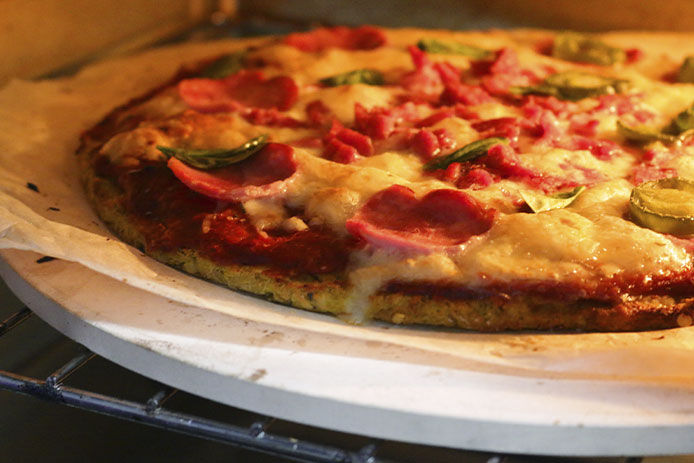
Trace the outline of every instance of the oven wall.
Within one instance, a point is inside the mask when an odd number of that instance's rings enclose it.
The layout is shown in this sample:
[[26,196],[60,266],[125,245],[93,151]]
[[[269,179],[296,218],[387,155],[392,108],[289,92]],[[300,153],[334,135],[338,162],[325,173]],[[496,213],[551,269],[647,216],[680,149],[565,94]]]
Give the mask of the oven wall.
[[141,46],[184,29],[208,17],[218,2],[202,0],[0,0],[0,86],[11,77],[31,78],[67,65],[76,64],[106,50]]
[[690,0],[664,0],[660,1],[632,0],[431,0],[424,1],[380,0],[326,1],[322,0],[240,0],[241,11],[247,14],[263,14],[303,22],[317,21],[336,24],[359,24],[368,23],[396,27],[410,26],[458,29],[517,26],[594,31],[621,29],[686,31],[694,29],[694,2]]

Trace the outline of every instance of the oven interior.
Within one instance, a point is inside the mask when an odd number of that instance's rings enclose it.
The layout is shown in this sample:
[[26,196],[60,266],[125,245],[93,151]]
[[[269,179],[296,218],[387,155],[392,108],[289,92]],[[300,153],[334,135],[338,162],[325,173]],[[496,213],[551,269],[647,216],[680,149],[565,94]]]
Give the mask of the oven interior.
[[[300,425],[222,405],[170,388],[125,369],[92,353],[42,322],[2,284],[0,293],[0,363],[0,461],[35,461],[49,456],[52,461],[98,461],[217,461],[396,462],[420,461],[510,463],[551,461],[625,463],[694,462],[694,456],[597,458],[543,457],[457,450],[379,440]],[[0,86],[11,78],[48,78],[71,74],[89,62],[175,42],[286,33],[319,25],[372,23],[387,26],[440,27],[454,29],[522,27],[580,28],[590,30],[649,28],[686,31],[690,26],[687,0],[662,3],[656,11],[645,2],[618,0],[572,2],[487,0],[411,2],[384,0],[377,5],[363,0],[326,2],[319,0],[276,1],[180,0],[165,2],[124,0],[73,1],[9,1],[0,24],[6,32],[0,35],[0,49],[7,51],[0,59]],[[623,14],[604,15],[611,6]]]

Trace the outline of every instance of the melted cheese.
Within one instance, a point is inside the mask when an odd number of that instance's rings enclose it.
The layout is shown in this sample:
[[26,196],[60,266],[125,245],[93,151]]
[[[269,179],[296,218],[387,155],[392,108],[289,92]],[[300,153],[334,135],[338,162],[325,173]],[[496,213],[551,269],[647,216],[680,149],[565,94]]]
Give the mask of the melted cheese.
[[259,199],[255,199],[243,202],[243,208],[253,225],[260,230],[276,228],[283,224],[287,219],[287,213],[283,205],[279,202],[275,200]]
[[608,160],[602,160],[595,157],[588,150],[579,150],[571,151],[564,149],[554,148],[545,151],[541,150],[525,153],[522,157],[523,165],[543,173],[575,180],[579,183],[592,183],[591,179],[587,177],[587,171],[593,171],[602,175],[608,179],[625,177],[636,162],[631,155],[616,155]]
[[142,161],[153,161],[162,160],[166,157],[155,147],[158,145],[169,146],[171,142],[170,138],[158,130],[152,127],[143,127],[128,132],[124,132],[115,136],[102,146],[100,153],[107,156],[112,164],[123,166],[136,166]]
[[566,209],[560,209],[537,214],[513,214],[502,217],[484,238],[469,246],[456,260],[460,268],[462,281],[482,283],[485,277],[505,281],[581,281],[589,283],[601,277],[611,277],[625,270],[648,274],[677,270],[690,263],[689,255],[661,235],[615,217],[606,217],[593,221],[584,216]]
[[354,105],[358,102],[368,109],[375,107],[389,107],[397,92],[391,88],[358,84],[356,85],[331,87],[327,88],[311,87],[302,92],[300,99],[288,114],[298,119],[305,119],[305,108],[308,103],[319,100],[324,103],[343,125],[350,126],[354,123]]

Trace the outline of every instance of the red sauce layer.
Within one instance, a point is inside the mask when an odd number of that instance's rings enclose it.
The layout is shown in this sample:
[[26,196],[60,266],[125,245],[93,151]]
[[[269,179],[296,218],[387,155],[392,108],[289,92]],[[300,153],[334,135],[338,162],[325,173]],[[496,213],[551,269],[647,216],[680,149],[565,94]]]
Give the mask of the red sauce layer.
[[239,204],[221,202],[201,195],[187,188],[165,167],[147,167],[141,170],[119,175],[120,183],[126,192],[125,208],[136,218],[138,229],[145,236],[147,250],[168,252],[183,248],[196,249],[204,256],[219,264],[264,265],[287,275],[337,273],[344,271],[351,251],[356,245],[357,241],[351,238],[342,238],[325,228],[312,228],[302,231],[287,233],[280,230],[258,231],[248,220]]

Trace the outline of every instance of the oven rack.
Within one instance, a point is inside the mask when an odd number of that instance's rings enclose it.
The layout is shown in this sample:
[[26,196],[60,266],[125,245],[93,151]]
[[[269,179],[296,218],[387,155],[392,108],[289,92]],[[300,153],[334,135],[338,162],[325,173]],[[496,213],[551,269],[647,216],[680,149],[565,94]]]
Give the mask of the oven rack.
[[[250,425],[212,419],[163,407],[172,397],[190,394],[156,382],[156,392],[144,401],[127,400],[86,388],[70,386],[67,381],[77,371],[88,370],[90,363],[102,358],[85,347],[61,335],[63,340],[72,344],[76,353],[43,378],[0,369],[0,389],[26,395],[49,402],[147,425],[169,431],[226,444],[234,448],[248,450],[254,455],[270,455],[288,462],[325,463],[385,463],[431,461],[442,462],[497,463],[519,463],[559,461],[593,463],[648,463],[648,459],[639,457],[617,458],[559,458],[535,457],[449,449],[381,440],[315,428],[322,439],[297,438],[285,432],[274,432],[273,427],[282,420],[269,416],[252,413]],[[34,339],[28,327],[21,326],[26,321],[36,317],[29,307],[24,306],[0,322],[0,352],[6,353],[2,343],[9,333]],[[234,409],[229,406],[217,404],[219,408]],[[334,445],[329,441],[338,441],[343,445]],[[146,381],[153,381],[137,375]]]
[[[297,462],[346,463],[383,463],[387,461],[375,456],[379,442],[369,443],[357,451],[352,451],[268,432],[275,419],[259,414],[249,427],[242,427],[164,408],[165,403],[181,391],[161,384],[159,390],[145,401],[140,403],[66,385],[67,378],[98,356],[80,344],[78,353],[44,379],[35,378],[0,369],[0,388],[47,401],[161,428],[281,457]],[[0,338],[33,316],[33,312],[26,306],[0,322]]]

